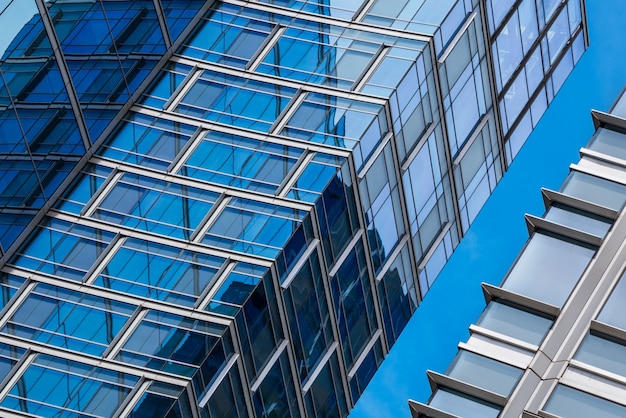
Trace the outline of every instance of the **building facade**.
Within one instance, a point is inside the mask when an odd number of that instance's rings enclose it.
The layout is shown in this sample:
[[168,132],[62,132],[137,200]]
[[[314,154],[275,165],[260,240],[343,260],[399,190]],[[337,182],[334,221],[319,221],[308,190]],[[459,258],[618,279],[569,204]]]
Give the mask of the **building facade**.
[[583,1],[530,0],[386,1],[130,1],[30,0],[1,4],[0,21],[7,30],[1,41],[0,141],[0,308],[0,413],[9,416],[258,416],[346,416],[494,187],[587,46]]
[[459,346],[459,352],[445,374],[427,372],[434,392],[427,405],[409,401],[413,417],[447,418],[452,417],[522,417],[527,418],[620,417],[626,414],[626,372],[623,361],[626,350],[626,326],[624,312],[626,253],[624,246],[626,231],[624,205],[626,198],[626,98],[624,91],[610,113],[591,111],[596,131],[586,147],[580,150],[581,160],[570,167],[570,172],[559,191],[542,189],[546,210],[542,218],[526,215],[530,238],[499,287],[483,284],[487,306],[476,323],[470,327],[470,338]]

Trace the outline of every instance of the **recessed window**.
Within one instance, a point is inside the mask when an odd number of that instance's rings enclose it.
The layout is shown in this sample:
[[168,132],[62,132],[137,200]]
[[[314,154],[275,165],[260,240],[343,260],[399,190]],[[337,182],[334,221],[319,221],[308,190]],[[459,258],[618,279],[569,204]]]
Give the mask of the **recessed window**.
[[522,374],[522,370],[517,368],[483,356],[462,350],[457,355],[446,374],[451,377],[506,397],[510,394]]
[[530,240],[502,285],[504,289],[559,307],[563,305],[594,254],[595,250],[581,243],[541,233],[534,233]]
[[610,220],[593,214],[558,204],[553,204],[548,210],[545,216],[545,219],[586,233],[600,237],[604,237],[610,228],[612,224]]
[[552,324],[551,320],[514,307],[497,302],[491,301],[476,324],[480,326],[523,341],[533,344],[539,345],[547,333]]
[[626,414],[626,407],[595,396],[585,392],[562,385],[557,386],[551,397],[546,404],[545,411],[563,418],[593,417],[612,418],[623,418]]

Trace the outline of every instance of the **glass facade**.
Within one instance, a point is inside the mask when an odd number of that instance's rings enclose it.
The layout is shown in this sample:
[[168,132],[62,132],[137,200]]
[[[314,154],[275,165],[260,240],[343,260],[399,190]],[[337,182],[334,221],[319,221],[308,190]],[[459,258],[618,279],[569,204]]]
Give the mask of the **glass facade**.
[[[0,3],[0,272],[0,413],[41,416],[224,417],[345,416],[356,402],[537,121],[588,44],[580,1],[403,0],[397,1],[266,0],[260,1],[140,0],[25,0]],[[510,386],[518,377],[516,367],[497,367],[477,357],[455,369],[459,379],[482,367]],[[592,199],[610,191],[609,206],[619,204],[620,185],[600,185],[596,194],[579,191],[593,180],[572,177],[570,195]],[[583,210],[572,223],[601,237],[612,223],[601,215],[585,222]],[[436,398],[465,408],[476,397],[445,389]],[[523,339],[541,339],[548,319],[536,316],[536,329],[524,336],[511,321],[511,331]],[[476,414],[498,414],[498,404],[488,400],[476,408]],[[563,274],[575,280],[587,264],[587,257]],[[598,148],[614,146],[615,138],[607,134],[597,139]],[[583,256],[594,256],[589,246],[573,244],[559,253],[577,248]],[[568,225],[566,209],[555,211],[560,223]],[[526,288],[511,277],[510,285],[523,294]]]
[[[624,305],[626,298],[626,250],[623,244],[626,237],[626,159],[626,121],[622,106],[626,96],[623,92],[610,114],[592,111],[596,132],[581,153],[581,161],[570,166],[570,172],[559,191],[542,189],[546,210],[542,218],[526,215],[531,237],[499,287],[483,284],[487,306],[475,324],[470,327],[470,338],[459,346],[459,353],[444,375],[428,371],[433,393],[427,403],[409,402],[413,418],[465,416],[488,416],[495,407],[493,415],[501,418],[576,417],[619,417],[626,413],[626,367],[623,360],[626,353],[626,325]],[[552,9],[545,3],[545,13]]]

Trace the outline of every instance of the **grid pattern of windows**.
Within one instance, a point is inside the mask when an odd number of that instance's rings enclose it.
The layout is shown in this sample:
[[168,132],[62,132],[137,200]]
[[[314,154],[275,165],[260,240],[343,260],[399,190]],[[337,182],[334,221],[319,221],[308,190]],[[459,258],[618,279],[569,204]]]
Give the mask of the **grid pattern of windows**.
[[[512,131],[520,132],[524,111],[535,122],[586,46],[579,0],[559,2],[512,1],[504,13],[488,0],[328,1],[75,0],[67,1],[27,0],[7,3],[0,11],[1,27],[12,27],[0,44],[0,376],[0,412],[38,415],[208,417],[249,416],[347,416],[512,159]],[[584,231],[567,242],[583,256],[567,273],[572,287],[598,246],[593,243],[610,229],[610,215],[568,211],[567,205],[554,215],[562,227]],[[517,365],[499,365],[467,353],[452,378],[460,380],[482,367],[502,388],[472,381],[484,391],[507,389],[518,376]],[[437,395],[462,407],[469,402],[453,387]],[[535,334],[525,336],[511,326],[520,339],[540,337],[546,318],[537,314]],[[489,398],[477,411],[499,411],[500,403]],[[571,196],[594,200],[575,191],[578,178],[572,180]],[[597,140],[598,147],[612,145],[608,135]]]

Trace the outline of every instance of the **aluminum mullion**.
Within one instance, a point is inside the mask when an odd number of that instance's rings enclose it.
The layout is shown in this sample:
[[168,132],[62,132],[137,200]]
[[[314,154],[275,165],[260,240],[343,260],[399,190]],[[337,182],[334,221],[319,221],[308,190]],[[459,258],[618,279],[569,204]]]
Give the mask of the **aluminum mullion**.
[[80,213],[81,216],[85,216],[89,217],[93,215],[98,206],[99,206],[109,193],[118,183],[124,174],[124,172],[118,171],[114,168],[112,173],[108,176],[102,185],[100,186],[86,203]]
[[253,56],[249,60],[245,68],[246,71],[250,71],[254,72],[258,67],[261,63],[265,57],[271,50],[274,46],[278,40],[284,33],[287,29],[287,27],[279,25],[276,25],[265,39],[263,43]]
[[196,303],[196,309],[201,311],[205,311],[208,307],[211,301],[215,295],[219,290],[230,274],[234,270],[236,263],[232,262],[228,262],[215,276],[210,285],[206,287],[203,293],[198,299]]
[[142,378],[129,394],[126,397],[124,402],[113,414],[112,418],[116,418],[129,417],[133,411],[133,408],[138,404],[142,397],[145,393],[152,383],[152,381]]
[[170,34],[163,8],[160,0],[153,0],[153,3],[155,11],[159,24],[163,37],[166,49],[170,49],[172,45],[171,35]]
[[306,394],[310,389],[312,385],[315,381],[317,377],[326,365],[338,347],[338,342],[334,341],[326,352],[324,356],[320,360],[313,371],[309,375],[304,383],[302,387],[302,392]]
[[176,174],[183,166],[190,156],[194,153],[197,148],[203,141],[209,130],[200,128],[198,128],[194,134],[187,142],[183,148],[173,160],[168,167],[166,171],[169,173]]
[[173,111],[174,109],[180,102],[189,90],[191,89],[195,82],[199,79],[203,72],[196,65],[192,64],[191,65],[193,68],[187,76],[178,87],[171,95],[167,102],[164,104],[163,109],[167,111]]
[[271,369],[285,350],[288,344],[288,340],[283,339],[272,355],[267,361],[265,365],[261,371],[257,376],[253,384],[250,388],[250,391],[254,393],[258,390],[265,377],[268,375]]
[[138,308],[134,313],[132,317],[127,320],[122,329],[118,333],[101,356],[112,361],[117,354],[118,354],[122,347],[128,340],[147,314],[149,309],[143,308]]
[[195,243],[200,243],[210,228],[226,208],[229,204],[233,197],[221,195],[219,200],[215,203],[200,222],[190,238],[191,241]]
[[225,377],[230,371],[232,367],[237,367],[236,364],[240,354],[233,354],[229,360],[226,365],[214,379],[215,379],[214,383],[209,387],[202,399],[198,401],[199,408],[204,408]]
[[298,180],[300,176],[308,166],[309,163],[313,160],[315,156],[315,152],[304,152],[298,160],[294,166],[285,177],[283,181],[276,190],[275,195],[282,198],[285,198],[290,190]]
[[68,67],[63,54],[61,44],[56,34],[54,23],[49,14],[44,0],[35,0],[36,5],[53,51],[55,59],[57,65],[74,114],[75,119],[84,147],[86,151],[90,150],[92,145],[92,141],[85,121],[83,117],[82,111],[76,90]]
[[367,356],[373,348],[375,344],[379,341],[382,334],[382,329],[378,328],[374,334],[370,339],[370,340],[363,349],[354,363],[352,367],[348,372],[347,376],[350,381],[358,371],[359,368],[365,360]]

